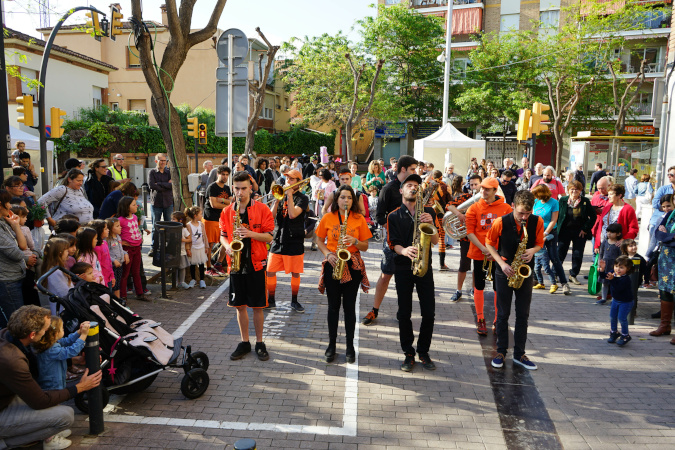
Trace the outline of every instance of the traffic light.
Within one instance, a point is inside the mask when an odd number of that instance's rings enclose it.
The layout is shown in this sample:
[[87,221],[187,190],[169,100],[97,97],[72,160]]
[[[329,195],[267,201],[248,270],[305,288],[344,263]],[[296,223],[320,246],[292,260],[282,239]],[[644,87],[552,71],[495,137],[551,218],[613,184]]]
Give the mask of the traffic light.
[[111,13],[110,34],[110,38],[114,41],[116,40],[115,35],[122,35],[122,28],[123,26],[120,20],[124,17],[121,13],[119,8],[111,4]]
[[531,111],[527,109],[521,109],[520,113],[518,125],[517,138],[518,141],[523,141],[527,140],[531,136],[530,129],[530,121]]
[[540,122],[548,122],[550,117],[542,112],[550,110],[550,106],[543,104],[539,102],[535,102],[533,105],[531,121],[531,133],[535,134],[540,135],[544,132],[547,132],[549,129],[547,124],[543,124]]
[[66,111],[59,109],[61,108],[53,107],[50,109],[51,119],[51,138],[59,138],[63,136],[64,130],[62,126],[65,119],[60,117],[66,115]]
[[207,143],[207,126],[203,123],[198,125],[199,133],[199,137],[198,137],[200,146],[201,145],[206,145]]
[[23,116],[19,116],[17,119],[17,122],[21,122],[26,126],[31,127],[34,125],[33,110],[33,96],[29,95],[26,95],[15,98],[18,104],[17,111],[19,113],[23,113]]
[[86,22],[86,31],[89,35],[93,33],[96,39],[100,41],[102,32],[99,20],[98,13],[93,11],[91,11],[84,14],[91,19]]
[[198,117],[187,118],[188,126],[187,125],[188,130],[188,136],[195,138],[199,137],[198,136],[197,134],[198,128]]

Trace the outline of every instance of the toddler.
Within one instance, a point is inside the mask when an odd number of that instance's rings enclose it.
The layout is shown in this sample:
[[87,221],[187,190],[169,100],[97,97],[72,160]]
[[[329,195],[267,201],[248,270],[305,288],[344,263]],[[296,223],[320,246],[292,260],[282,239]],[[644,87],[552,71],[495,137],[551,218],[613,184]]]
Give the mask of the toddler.
[[[622,227],[620,223],[609,224],[606,230],[606,238],[601,244],[599,250],[599,255],[600,261],[599,265],[601,269],[604,267],[612,268],[617,257],[621,256],[621,246],[616,244],[621,240],[622,231]],[[604,280],[601,295],[595,304],[604,304],[607,302],[610,291],[610,284],[608,280]]]
[[188,224],[189,231],[191,235],[191,242],[190,271],[192,279],[189,286],[194,288],[196,277],[196,268],[199,267],[200,281],[200,288],[205,289],[206,285],[204,280],[205,274],[205,264],[207,260],[207,255],[206,248],[209,244],[206,238],[205,229],[202,219],[202,212],[199,207],[193,206],[185,210],[185,215],[191,220]]
[[[606,283],[610,286],[612,295],[612,302],[610,312],[610,336],[607,343],[615,343],[620,346],[627,344],[631,339],[628,328],[628,315],[632,310],[634,302],[632,285],[629,275],[633,269],[633,262],[626,255],[621,255],[616,258],[613,267],[615,271],[605,273],[606,265],[604,260],[600,262],[600,277],[604,279],[603,284]],[[620,334],[617,329],[617,321],[622,325]]]
[[74,264],[70,271],[76,275],[85,282],[96,282],[96,279],[94,269],[91,264],[81,261]]
[[95,248],[98,242],[98,232],[94,229],[89,227],[85,227],[78,230],[77,235],[77,262],[85,262],[91,265],[93,269],[94,282],[105,285],[101,267]]
[[171,214],[172,221],[180,223],[183,225],[182,234],[180,259],[177,282],[182,288],[187,289],[191,288],[192,286],[185,283],[185,269],[191,266],[188,259],[191,255],[191,250],[186,248],[186,244],[190,244],[192,242],[192,238],[190,232],[187,227],[187,217],[183,212],[177,211]]
[[94,249],[98,258],[100,264],[105,286],[113,290],[115,280],[112,262],[108,244],[106,240],[109,235],[108,227],[106,221],[98,219],[90,222],[86,225],[95,229],[97,233],[97,244]]
[[128,254],[122,249],[121,230],[121,225],[118,218],[111,218],[106,220],[109,231],[109,235],[107,239],[112,265],[114,277],[115,279],[113,285],[113,293],[116,297],[120,298],[120,284],[123,273],[123,264],[127,263],[128,265],[129,259]]
[[632,239],[626,239],[622,241],[621,248],[622,255],[628,256],[632,260],[635,267],[635,270],[639,271],[638,283],[638,287],[642,284],[643,280],[647,283],[649,277],[647,271],[647,263],[644,257],[643,257],[637,253],[638,247],[637,242]]

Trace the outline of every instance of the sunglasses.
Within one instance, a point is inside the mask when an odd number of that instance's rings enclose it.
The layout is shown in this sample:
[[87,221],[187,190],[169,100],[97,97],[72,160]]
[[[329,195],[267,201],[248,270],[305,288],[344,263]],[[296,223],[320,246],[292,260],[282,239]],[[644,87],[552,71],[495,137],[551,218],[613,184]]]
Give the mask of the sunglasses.
[[671,173],[666,174],[669,176],[667,177],[675,177],[675,174]]

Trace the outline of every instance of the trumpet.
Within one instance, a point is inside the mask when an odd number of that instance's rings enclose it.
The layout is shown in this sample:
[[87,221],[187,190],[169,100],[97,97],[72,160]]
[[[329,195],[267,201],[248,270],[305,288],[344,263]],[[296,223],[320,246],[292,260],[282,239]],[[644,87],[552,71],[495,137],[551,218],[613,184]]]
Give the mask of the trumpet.
[[303,180],[293,184],[289,186],[284,187],[277,184],[273,184],[270,189],[271,193],[276,200],[282,200],[286,194],[289,189],[297,188],[296,187],[300,188],[309,183],[310,179],[311,178],[307,178]]
[[486,274],[485,279],[487,281],[493,281],[492,272],[493,261],[488,259],[487,255],[486,257],[484,257],[482,269],[485,273]]

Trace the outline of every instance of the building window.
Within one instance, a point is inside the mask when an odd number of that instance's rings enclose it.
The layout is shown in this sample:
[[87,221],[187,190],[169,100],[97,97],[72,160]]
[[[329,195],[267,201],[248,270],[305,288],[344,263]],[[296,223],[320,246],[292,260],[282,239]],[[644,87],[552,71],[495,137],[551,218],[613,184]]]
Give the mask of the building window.
[[556,34],[558,30],[559,26],[559,22],[560,10],[554,10],[552,11],[544,11],[540,12],[540,20],[541,24],[540,31],[543,34],[549,35]]
[[102,89],[99,87],[93,86],[92,90],[93,108],[98,110],[101,106],[102,102]]
[[513,30],[519,30],[520,14],[517,14],[505,14],[501,15],[501,19],[500,30],[501,32],[505,32]]
[[[31,88],[28,85],[27,81],[23,80],[21,82],[21,95],[32,95],[34,102],[37,102],[37,96],[38,92],[35,87]],[[21,67],[20,70],[22,76],[28,79],[33,80],[38,80],[38,71]]]
[[387,5],[393,5],[398,4],[402,1],[400,0],[386,0],[385,3]]
[[131,99],[133,100],[129,100],[129,109],[132,111],[140,112],[145,113],[146,111],[146,101],[145,99],[141,99],[135,100]]
[[458,58],[452,60],[452,70],[453,74],[456,74],[463,78],[467,77],[465,72],[471,68],[471,61],[467,58]]
[[127,50],[128,56],[128,67],[131,68],[140,68],[140,64],[139,55],[138,49],[134,46],[124,46]]
[[112,111],[119,111],[119,103],[117,102],[113,102],[112,104],[111,102],[111,107]]

